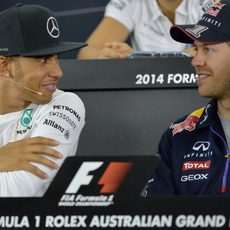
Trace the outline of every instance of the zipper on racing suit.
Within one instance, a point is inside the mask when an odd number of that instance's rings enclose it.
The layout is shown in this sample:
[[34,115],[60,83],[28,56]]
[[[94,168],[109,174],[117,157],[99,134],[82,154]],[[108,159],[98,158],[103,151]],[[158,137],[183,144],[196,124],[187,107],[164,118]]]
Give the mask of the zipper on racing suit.
[[227,159],[225,163],[224,173],[222,179],[221,193],[225,193],[226,191],[227,183],[227,179],[229,168],[230,160],[230,156],[228,146],[226,142],[222,136],[212,128],[212,125],[210,128],[213,133],[215,134],[223,141],[225,150],[225,156]]

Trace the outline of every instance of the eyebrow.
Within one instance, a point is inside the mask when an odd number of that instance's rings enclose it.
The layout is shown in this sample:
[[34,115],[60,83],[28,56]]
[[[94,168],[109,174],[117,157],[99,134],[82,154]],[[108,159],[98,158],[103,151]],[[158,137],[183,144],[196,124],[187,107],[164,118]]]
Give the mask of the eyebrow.
[[205,44],[198,42],[200,43],[195,42],[191,45],[194,47],[205,47],[209,44]]

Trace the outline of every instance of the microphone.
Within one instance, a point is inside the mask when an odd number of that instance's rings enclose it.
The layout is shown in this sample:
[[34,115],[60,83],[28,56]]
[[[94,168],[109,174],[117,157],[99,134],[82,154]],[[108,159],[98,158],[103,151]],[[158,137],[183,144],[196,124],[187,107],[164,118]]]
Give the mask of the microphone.
[[42,96],[44,94],[42,92],[36,91],[25,86],[20,83],[9,77],[9,75],[5,75],[5,78],[12,81],[24,89],[37,94]]

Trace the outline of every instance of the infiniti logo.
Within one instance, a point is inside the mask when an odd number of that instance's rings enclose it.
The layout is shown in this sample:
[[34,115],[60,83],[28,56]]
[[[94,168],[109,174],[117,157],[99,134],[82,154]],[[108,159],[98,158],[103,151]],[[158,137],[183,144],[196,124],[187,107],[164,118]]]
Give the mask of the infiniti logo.
[[54,38],[60,37],[59,36],[60,33],[57,21],[54,17],[50,17],[47,21],[47,30],[50,36]]
[[210,142],[204,141],[199,141],[195,143],[193,147],[193,150],[198,151],[199,151],[201,148],[203,152],[204,151],[208,150],[209,146],[210,146]]

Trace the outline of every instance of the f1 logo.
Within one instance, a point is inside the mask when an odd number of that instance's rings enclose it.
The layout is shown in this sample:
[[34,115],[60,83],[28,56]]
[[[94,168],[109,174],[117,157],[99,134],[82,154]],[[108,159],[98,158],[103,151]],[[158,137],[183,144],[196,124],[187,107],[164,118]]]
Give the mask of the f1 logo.
[[[100,192],[103,193],[112,193],[116,192],[119,187],[126,176],[130,170],[133,164],[134,163],[126,162],[110,162],[103,174],[98,182],[99,185],[103,185]],[[99,168],[104,164],[101,160],[97,162],[83,162],[79,169],[72,180],[70,184],[66,190],[65,193],[69,193],[73,194],[78,192],[81,186],[85,185],[89,185],[93,178],[93,177],[94,176],[89,174],[91,173]]]
[[91,175],[87,175],[90,173],[88,172],[94,171],[100,167],[104,163],[102,162],[83,162],[79,169],[72,180],[70,184],[66,190],[65,193],[77,193],[79,189],[82,185],[88,185],[91,181],[93,178],[93,176]]

